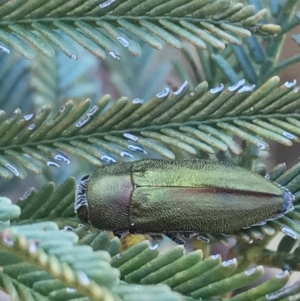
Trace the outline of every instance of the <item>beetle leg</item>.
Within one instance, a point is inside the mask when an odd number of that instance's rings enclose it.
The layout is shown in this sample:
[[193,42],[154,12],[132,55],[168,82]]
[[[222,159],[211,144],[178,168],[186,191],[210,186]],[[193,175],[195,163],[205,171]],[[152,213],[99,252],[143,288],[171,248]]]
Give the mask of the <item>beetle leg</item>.
[[166,233],[164,234],[177,244],[182,245],[186,245],[186,242],[183,240],[182,236],[178,235],[180,234],[174,234]]
[[198,235],[197,238],[197,240],[204,241],[202,242],[209,243],[209,241],[210,241],[208,236],[204,235]]
[[199,233],[190,233],[188,236],[190,239],[194,237],[199,235]]
[[212,235],[212,237],[216,239],[218,243],[220,243],[225,246],[228,246],[229,244],[229,242],[226,236],[227,235],[222,234],[218,234],[216,235]]
[[123,230],[119,230],[117,231],[113,231],[114,235],[115,236],[116,236],[121,239],[124,238],[128,233],[129,235],[129,232],[125,230],[121,231]]
[[152,239],[156,242],[160,242],[164,239],[163,238],[162,234],[151,234],[150,232],[149,236],[150,235]]

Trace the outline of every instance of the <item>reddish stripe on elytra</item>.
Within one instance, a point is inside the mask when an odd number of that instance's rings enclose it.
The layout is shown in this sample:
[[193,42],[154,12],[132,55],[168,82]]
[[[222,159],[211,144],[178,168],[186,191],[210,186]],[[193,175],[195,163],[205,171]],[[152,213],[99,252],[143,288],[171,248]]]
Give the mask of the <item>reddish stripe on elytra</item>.
[[[195,195],[203,193],[208,194],[227,194],[242,195],[262,197],[263,196],[268,197],[281,196],[276,194],[275,194],[256,191],[252,191],[235,189],[219,187],[207,187],[207,186],[202,188],[200,187],[193,187],[171,186],[161,186],[157,187],[147,186],[140,186],[143,187],[147,187],[155,189],[162,189],[166,188],[173,189],[180,189],[181,192],[184,193]],[[282,191],[282,196],[284,193],[284,191]]]

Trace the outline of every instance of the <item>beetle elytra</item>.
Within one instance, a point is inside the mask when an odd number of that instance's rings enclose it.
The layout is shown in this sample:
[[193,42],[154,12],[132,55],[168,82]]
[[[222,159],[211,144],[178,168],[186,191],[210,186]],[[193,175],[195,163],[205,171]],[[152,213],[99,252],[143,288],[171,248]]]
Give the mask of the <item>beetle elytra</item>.
[[195,159],[189,160],[176,160],[147,159],[133,162],[121,162],[101,167],[88,176],[83,178],[77,188],[75,204],[75,211],[81,219],[99,229],[113,231],[117,234],[126,233],[146,233],[150,235],[165,234],[175,241],[181,243],[183,237],[197,236],[202,237],[208,234],[215,236],[226,234],[231,234],[244,228],[262,224],[269,220],[275,219],[292,210],[294,196],[286,189],[260,175],[240,167],[226,163]]

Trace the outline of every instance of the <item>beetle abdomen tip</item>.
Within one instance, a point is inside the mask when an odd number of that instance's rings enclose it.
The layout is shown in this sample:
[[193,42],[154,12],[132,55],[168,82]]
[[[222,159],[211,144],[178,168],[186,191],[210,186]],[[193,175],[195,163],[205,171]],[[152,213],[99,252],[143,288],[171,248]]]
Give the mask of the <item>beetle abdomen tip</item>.
[[285,202],[284,203],[281,209],[281,212],[284,214],[294,209],[293,205],[294,199],[295,201],[295,196],[286,188],[285,187],[283,197]]
[[294,210],[293,203],[294,199],[295,201],[295,196],[286,188],[284,188],[283,199],[284,199],[284,203],[280,210],[275,214],[267,219],[265,220],[268,221],[274,220],[280,218],[290,211]]

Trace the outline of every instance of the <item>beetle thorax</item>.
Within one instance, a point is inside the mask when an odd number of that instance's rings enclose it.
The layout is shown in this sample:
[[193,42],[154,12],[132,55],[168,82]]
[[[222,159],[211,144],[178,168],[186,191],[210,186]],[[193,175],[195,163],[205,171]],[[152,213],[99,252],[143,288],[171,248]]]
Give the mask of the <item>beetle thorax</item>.
[[89,212],[89,219],[90,223],[100,229],[114,231],[121,230],[125,230],[129,228],[129,206],[133,188],[131,178],[130,166],[128,163],[115,165],[117,170],[112,169],[111,165],[109,169],[106,167],[100,168],[90,176],[87,188],[87,196]]

